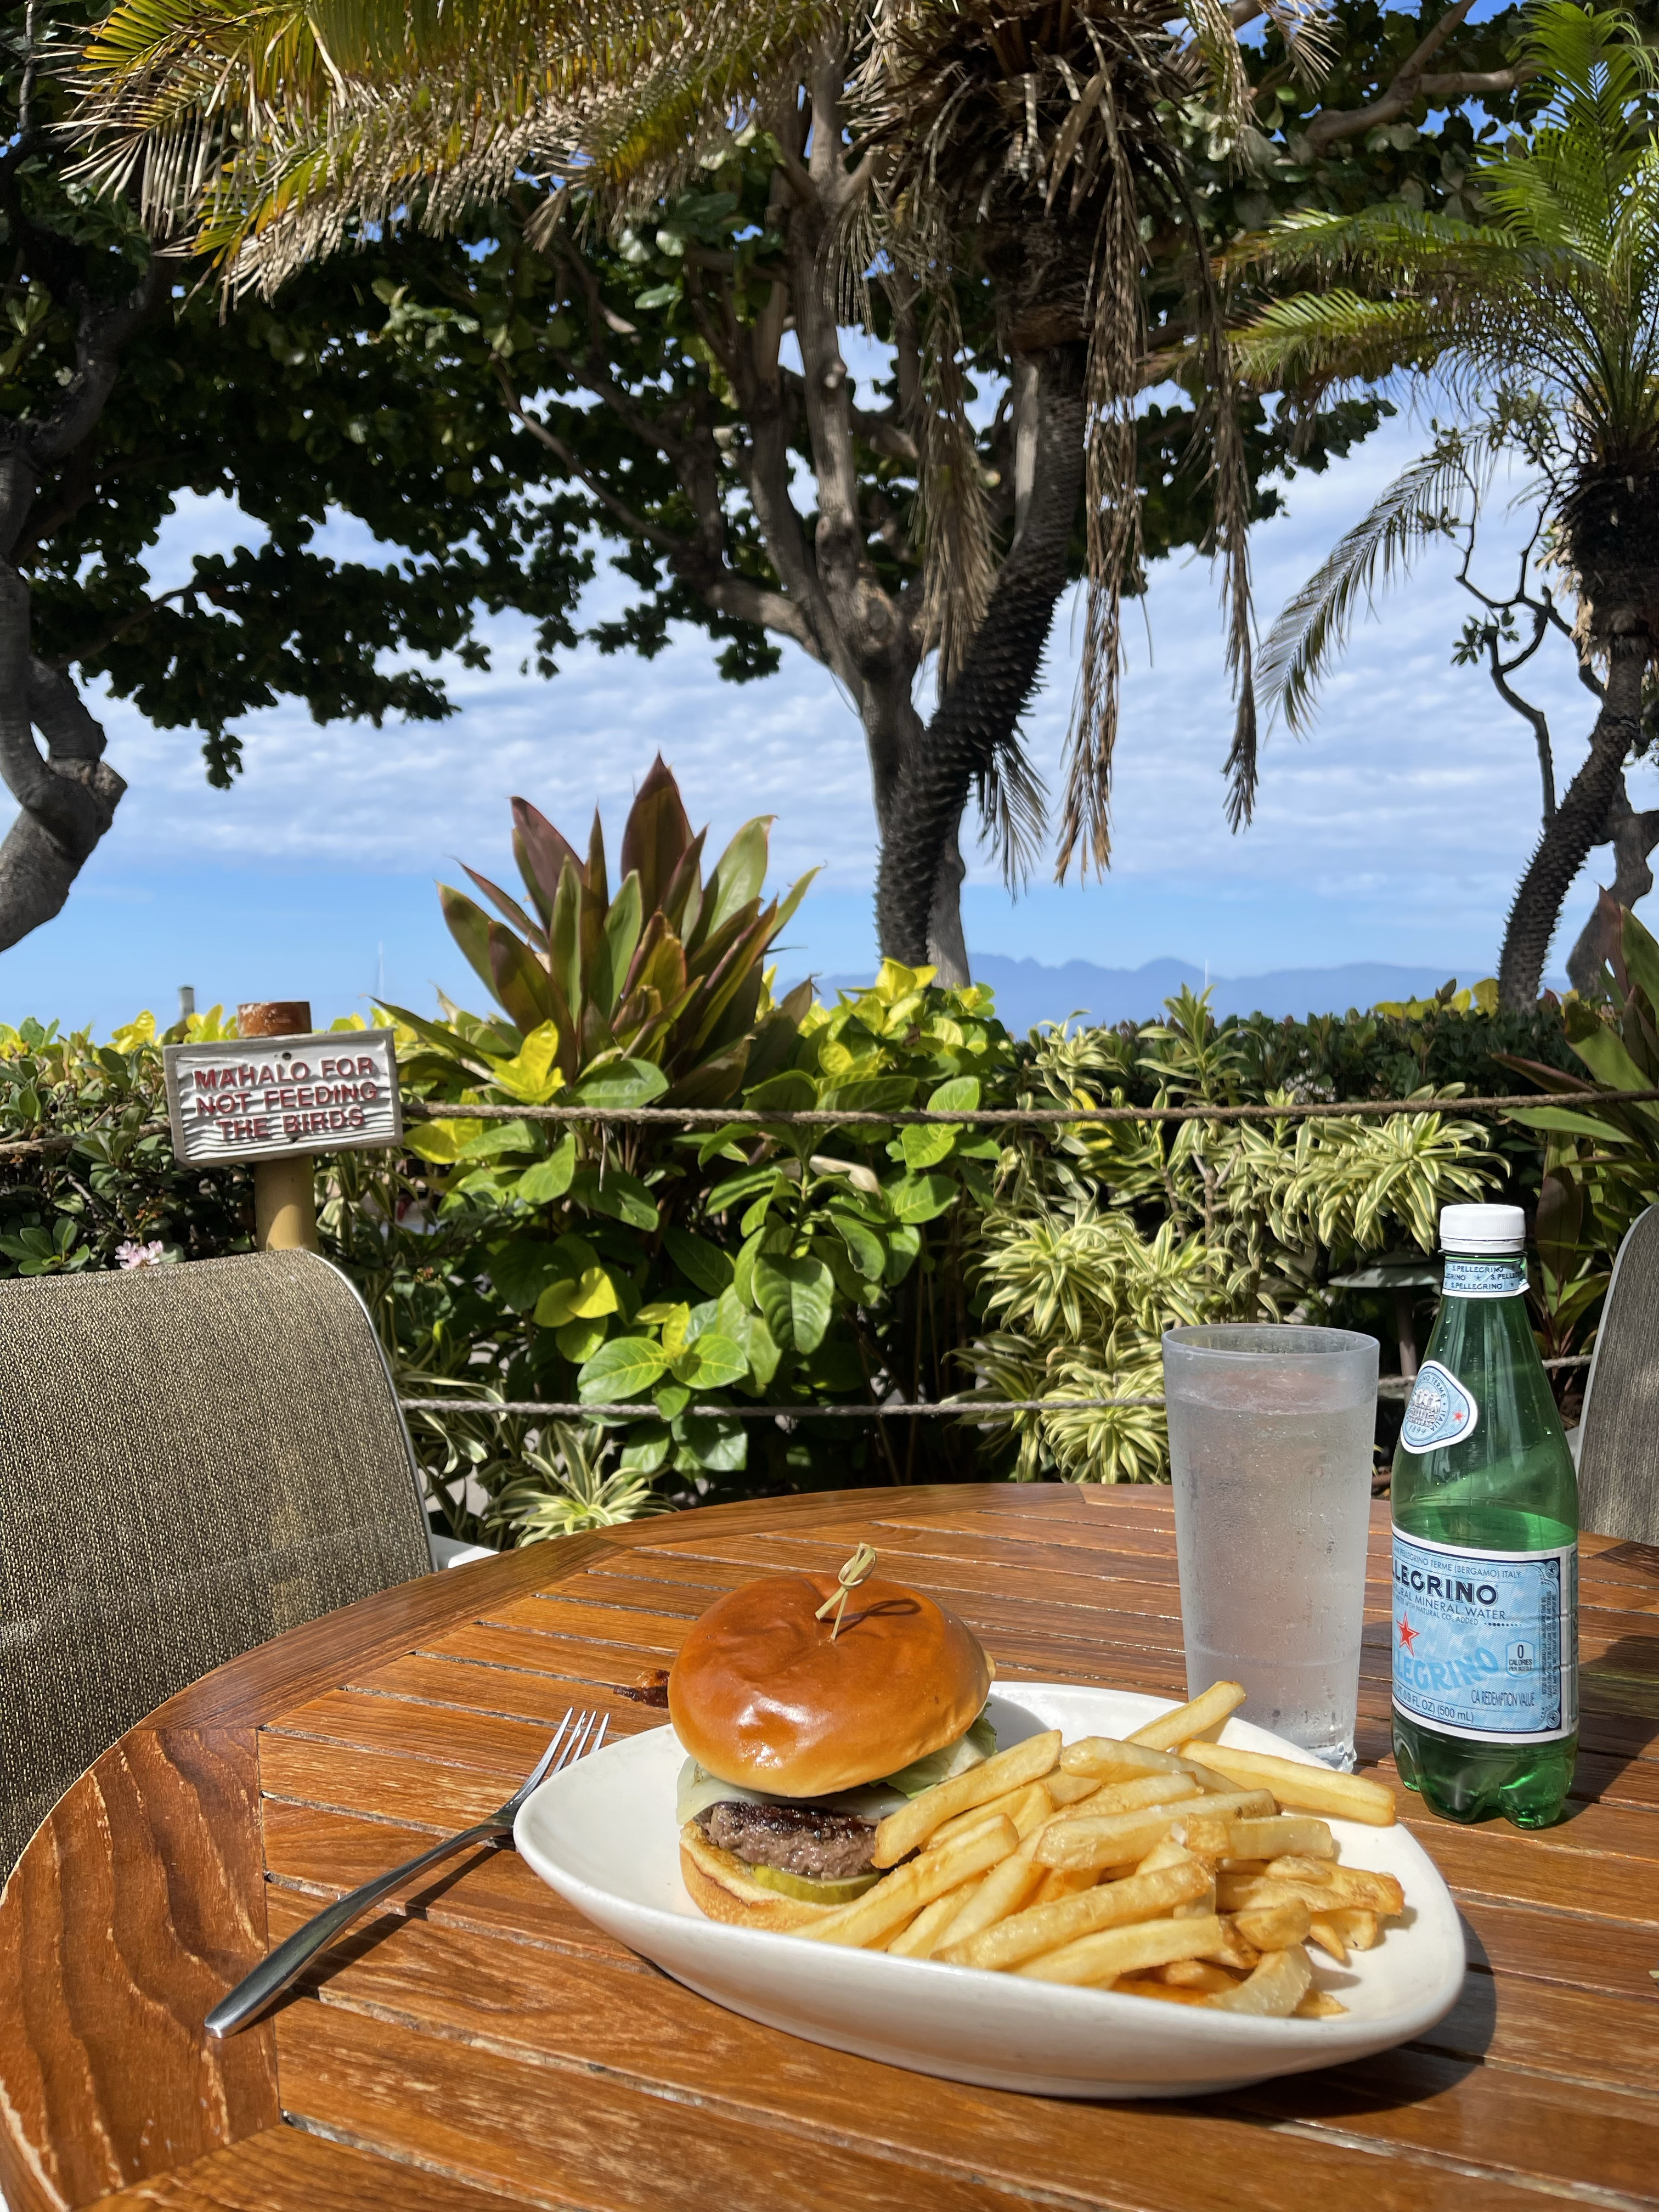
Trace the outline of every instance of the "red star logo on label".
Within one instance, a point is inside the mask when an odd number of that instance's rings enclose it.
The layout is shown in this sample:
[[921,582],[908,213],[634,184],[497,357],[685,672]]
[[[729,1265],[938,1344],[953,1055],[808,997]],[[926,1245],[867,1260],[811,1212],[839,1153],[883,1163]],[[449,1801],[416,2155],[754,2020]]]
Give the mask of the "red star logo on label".
[[1407,1618],[1402,1616],[1399,1632],[1399,1639],[1401,1648],[1409,1652],[1413,1651],[1419,1632],[1412,1627]]

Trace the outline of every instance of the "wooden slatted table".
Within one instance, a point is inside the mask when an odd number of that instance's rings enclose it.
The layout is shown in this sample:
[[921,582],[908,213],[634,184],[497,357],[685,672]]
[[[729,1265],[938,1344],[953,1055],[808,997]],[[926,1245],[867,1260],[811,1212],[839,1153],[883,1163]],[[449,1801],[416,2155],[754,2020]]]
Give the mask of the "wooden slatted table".
[[[0,2179],[14,2212],[78,2206],[485,2212],[506,2204],[730,2212],[916,2207],[969,2212],[1025,2204],[1193,2212],[1211,2207],[1537,2211],[1541,2194],[1609,2209],[1659,2202],[1659,1551],[1587,1538],[1583,1583],[1585,1725],[1573,1817],[1545,1835],[1449,1826],[1401,1805],[1459,1897],[1473,1969],[1456,2012],[1419,2043],[1366,2063],[1186,2106],[1069,2104],[962,2087],[817,2048],[730,2015],[683,1990],[583,1922],[507,1850],[458,1862],[418,1898],[330,1954],[329,1977],[261,2027],[213,2046],[198,2027],[208,2005],[319,1903],[500,1803],[572,1701],[601,1704],[622,1732],[661,1721],[618,1692],[672,1656],[690,1619],[722,1589],[788,1565],[833,1569],[860,1537],[880,1547],[884,1571],[932,1589],[973,1624],[1007,1679],[1057,1677],[1184,1694],[1169,1494],[986,1486],[797,1498],[657,1521],[436,1575],[291,1633],[173,1699],[82,1778],[33,1841],[0,1902]],[[1376,1509],[1362,1698],[1362,1759],[1388,1763],[1387,1508]]]

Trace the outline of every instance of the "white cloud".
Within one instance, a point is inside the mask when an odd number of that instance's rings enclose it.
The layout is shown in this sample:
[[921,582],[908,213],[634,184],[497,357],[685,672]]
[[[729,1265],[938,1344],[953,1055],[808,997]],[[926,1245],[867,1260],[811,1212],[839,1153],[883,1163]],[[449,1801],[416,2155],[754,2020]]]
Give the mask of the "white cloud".
[[[982,854],[975,854],[968,902],[971,941],[988,950],[1123,963],[1175,953],[1230,972],[1359,958],[1438,960],[1468,975],[1493,966],[1504,911],[1539,827],[1538,778],[1531,736],[1479,672],[1452,668],[1449,648],[1471,605],[1455,588],[1449,552],[1437,548],[1410,586],[1385,598],[1328,686],[1319,729],[1303,744],[1276,731],[1267,744],[1256,823],[1237,838],[1226,830],[1221,775],[1231,726],[1214,580],[1202,562],[1166,563],[1156,572],[1145,623],[1133,606],[1115,789],[1114,872],[1106,884],[1007,901]],[[456,857],[510,875],[505,801],[521,792],[578,837],[598,802],[616,839],[629,795],[659,749],[677,771],[694,820],[711,819],[713,844],[757,811],[777,815],[774,855],[781,877],[821,865],[824,876],[793,932],[800,963],[840,969],[867,963],[875,835],[861,731],[827,674],[789,647],[779,677],[739,688],[720,681],[706,640],[685,632],[653,663],[579,648],[550,685],[520,672],[529,627],[502,620],[491,624],[492,671],[444,670],[460,712],[444,725],[319,727],[289,705],[245,720],[246,771],[229,794],[208,790],[189,734],[153,731],[125,704],[106,702],[111,757],[131,789],[75,898],[82,902],[142,896],[146,880],[203,864],[307,876],[454,877]],[[1257,532],[1252,552],[1263,625],[1424,436],[1423,425],[1396,422],[1323,477],[1299,477],[1288,489],[1289,514]],[[1045,684],[1029,719],[1031,748],[1058,799],[1079,623],[1071,606],[1058,624]],[[1527,672],[1554,723],[1561,788],[1582,758],[1593,708],[1558,641]],[[169,525],[155,572],[172,582],[189,551],[235,543],[235,515],[221,501],[185,501]],[[362,558],[361,530],[341,525],[337,536]],[[1571,928],[1592,895],[1588,879],[1575,890]],[[1638,769],[1632,782],[1653,804],[1651,770]],[[617,586],[607,577],[593,598],[613,604]]]

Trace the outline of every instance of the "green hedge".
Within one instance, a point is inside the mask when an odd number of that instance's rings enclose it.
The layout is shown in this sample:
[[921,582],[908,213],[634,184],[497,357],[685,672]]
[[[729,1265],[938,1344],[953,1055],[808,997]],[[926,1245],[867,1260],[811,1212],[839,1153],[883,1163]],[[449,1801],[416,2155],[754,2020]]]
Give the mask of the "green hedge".
[[[1015,1370],[1109,1378],[1139,1371],[1180,1296],[1147,1285],[1140,1256],[1164,1248],[1206,1311],[1309,1310],[1389,1330],[1386,1311],[1348,1308],[1324,1281],[1356,1243],[1355,1175],[1334,1155],[1297,1168],[1294,1121],[1255,1199],[1202,1235],[1205,1162],[1191,1146],[1175,1164],[1099,1132],[1010,1142],[969,1129],[760,1133],[742,1115],[712,1133],[547,1134],[547,1125],[468,1123],[468,1099],[525,1097],[530,1046],[499,1030],[486,1081],[446,1075],[434,1032],[475,1054],[483,1023],[462,1015],[403,1036],[416,1090],[458,1110],[417,1131],[404,1158],[351,1152],[317,1164],[324,1248],[358,1281],[408,1395],[655,1401],[651,1418],[606,1426],[455,1413],[413,1418],[438,1519],[459,1534],[539,1535],[673,1504],[857,1483],[964,1479],[997,1470],[1112,1479],[1157,1471],[1162,1420],[1130,1442],[1009,1422],[988,1431],[945,1420],[868,1423],[814,1417],[815,1406],[1003,1389]],[[947,993],[890,963],[869,990],[806,1012],[784,1063],[744,1096],[750,1106],[1011,1104],[1018,1100],[1402,1097],[1427,1085],[1505,1094],[1532,1087],[1497,1054],[1577,1068],[1557,1007],[1520,1020],[1453,997],[1392,1012],[1216,1024],[1188,994],[1158,1024],[1015,1039],[999,1025],[988,991]],[[12,1153],[0,1195],[0,1271],[37,1273],[208,1256],[252,1244],[252,1183],[246,1170],[178,1170],[161,1121],[161,1037],[147,1016],[101,1044],[31,1023],[0,1030],[0,1142],[73,1133],[69,1150]],[[1038,1224],[1074,1239],[1115,1239],[1118,1307],[1063,1322],[1005,1295]],[[1443,1137],[1440,1162],[1364,1227],[1367,1249],[1407,1243],[1432,1177],[1474,1163],[1483,1187],[1533,1202],[1540,1165],[1538,1139],[1504,1123],[1492,1136]],[[793,1408],[780,1423],[694,1416],[688,1405],[750,1401]],[[1346,1171],[1351,1194],[1322,1227],[1310,1194]],[[191,1021],[190,1036],[221,1033],[217,1013]]]

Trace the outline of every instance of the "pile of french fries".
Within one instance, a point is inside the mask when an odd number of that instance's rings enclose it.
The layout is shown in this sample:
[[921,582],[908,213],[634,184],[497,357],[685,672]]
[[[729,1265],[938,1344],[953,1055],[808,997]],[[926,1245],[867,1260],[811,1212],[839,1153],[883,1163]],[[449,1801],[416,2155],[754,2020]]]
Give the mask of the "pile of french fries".
[[926,1793],[879,1824],[873,1863],[892,1869],[860,1898],[801,1932],[811,1940],[1265,2017],[1328,2017],[1346,2009],[1315,1980],[1309,1942],[1338,1964],[1380,1942],[1382,1922],[1404,1911],[1403,1893],[1395,1876],[1344,1866],[1326,1815],[1382,1827],[1395,1821],[1394,1796],[1379,1783],[1207,1741],[1246,1697],[1240,1685],[1222,1682],[1122,1740],[1090,1738],[1064,1745],[1058,1729],[1033,1736]]

